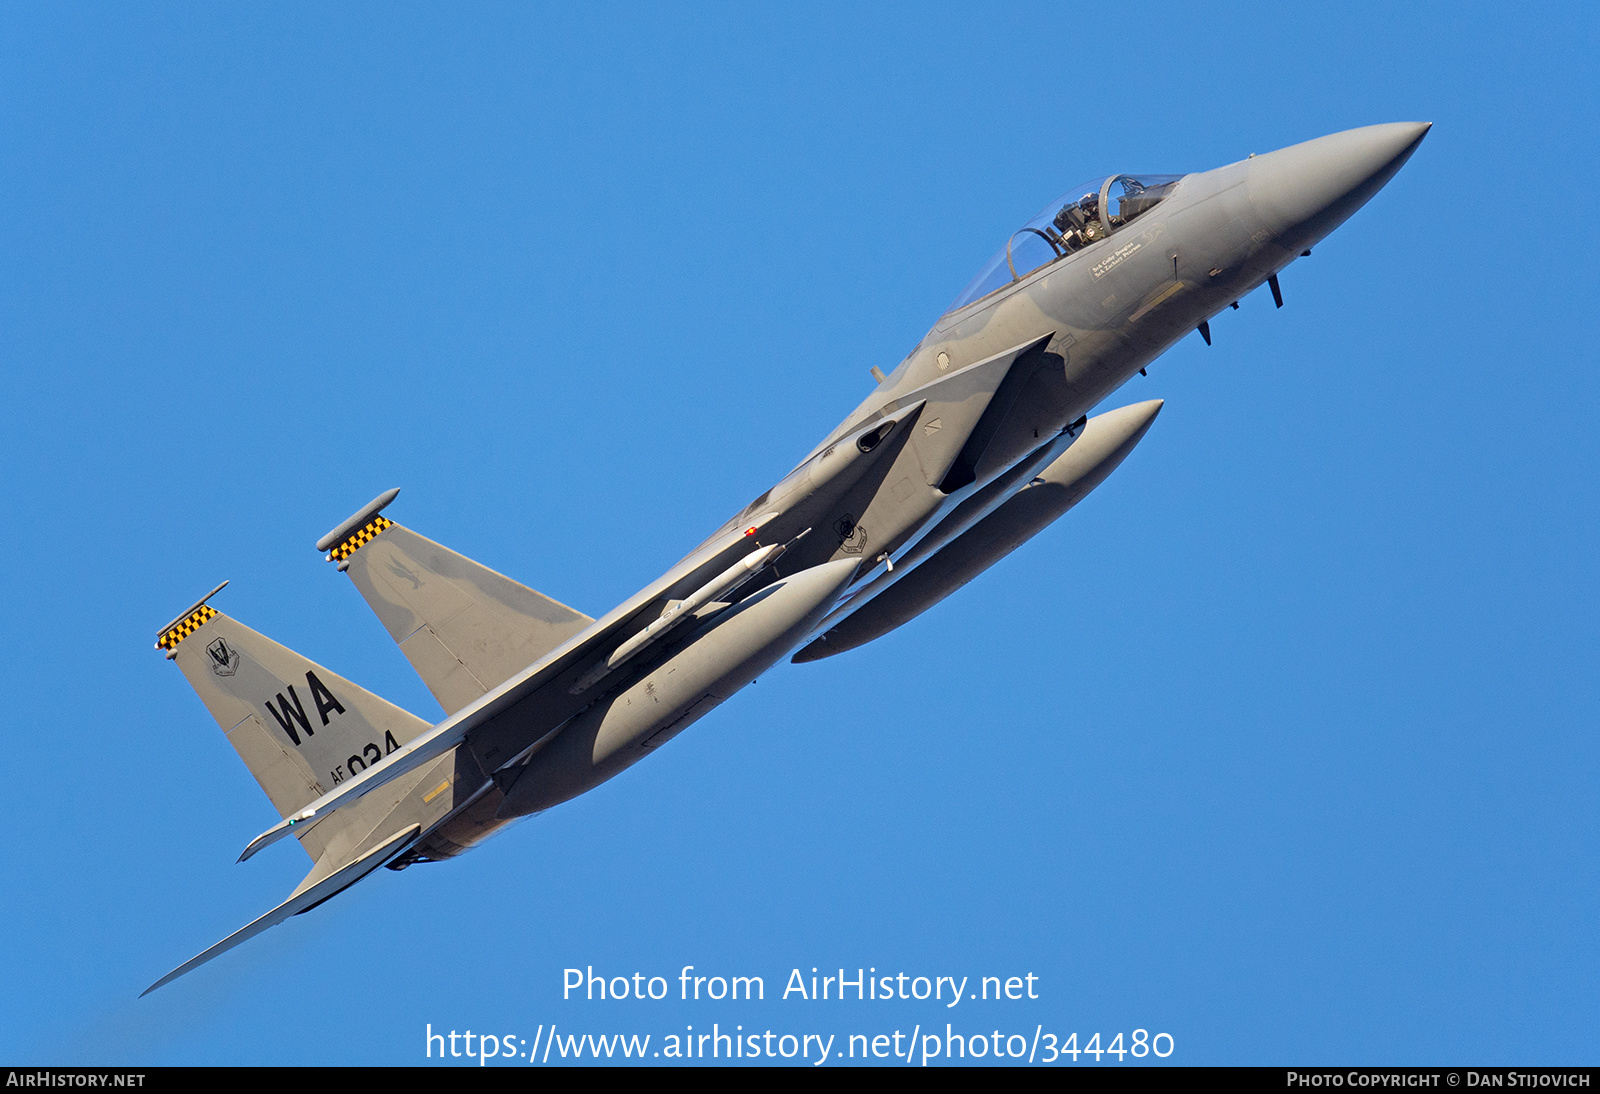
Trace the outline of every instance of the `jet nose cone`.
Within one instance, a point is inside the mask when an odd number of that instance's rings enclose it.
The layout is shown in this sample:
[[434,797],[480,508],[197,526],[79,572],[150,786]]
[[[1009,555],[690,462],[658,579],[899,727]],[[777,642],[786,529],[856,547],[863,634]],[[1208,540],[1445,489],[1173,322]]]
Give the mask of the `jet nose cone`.
[[1431,127],[1431,123],[1413,122],[1371,126],[1337,133],[1252,158],[1249,162],[1248,194],[1268,230],[1288,249],[1299,250],[1323,238],[1369,200],[1404,165]]

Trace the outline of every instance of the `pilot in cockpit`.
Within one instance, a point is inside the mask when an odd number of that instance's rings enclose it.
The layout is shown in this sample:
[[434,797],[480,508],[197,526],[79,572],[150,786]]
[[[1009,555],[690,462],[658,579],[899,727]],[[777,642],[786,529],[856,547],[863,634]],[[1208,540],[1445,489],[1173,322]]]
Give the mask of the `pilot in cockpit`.
[[1093,191],[1082,196],[1077,202],[1064,206],[1052,220],[1060,235],[1059,243],[1068,251],[1075,250],[1103,237],[1104,230],[1099,218],[1099,195]]

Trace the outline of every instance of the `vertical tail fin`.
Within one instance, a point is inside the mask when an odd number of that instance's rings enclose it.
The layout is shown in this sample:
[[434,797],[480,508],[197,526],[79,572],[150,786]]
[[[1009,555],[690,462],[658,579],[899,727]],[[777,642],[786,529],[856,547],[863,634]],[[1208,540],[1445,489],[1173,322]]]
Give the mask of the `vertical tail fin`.
[[399,491],[393,490],[379,496],[317,542],[317,546],[344,570],[446,712],[453,713],[482,696],[589,626],[593,619],[379,515]]
[[[430,724],[206,605],[211,593],[162,631],[156,643],[178,666],[282,817],[297,811],[341,781],[378,762],[429,728]],[[316,860],[337,829],[338,820],[310,827],[300,838],[308,853]]]

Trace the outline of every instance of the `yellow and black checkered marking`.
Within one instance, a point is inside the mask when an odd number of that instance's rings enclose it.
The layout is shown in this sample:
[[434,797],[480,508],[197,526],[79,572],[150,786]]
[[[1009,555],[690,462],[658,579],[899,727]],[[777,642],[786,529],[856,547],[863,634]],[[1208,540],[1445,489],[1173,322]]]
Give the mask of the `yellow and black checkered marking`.
[[345,560],[357,550],[393,524],[391,520],[378,516],[340,544],[332,549],[329,556],[330,560],[336,562]]
[[193,612],[161,635],[156,644],[157,649],[173,650],[187,637],[217,615],[217,611],[206,605],[202,605]]

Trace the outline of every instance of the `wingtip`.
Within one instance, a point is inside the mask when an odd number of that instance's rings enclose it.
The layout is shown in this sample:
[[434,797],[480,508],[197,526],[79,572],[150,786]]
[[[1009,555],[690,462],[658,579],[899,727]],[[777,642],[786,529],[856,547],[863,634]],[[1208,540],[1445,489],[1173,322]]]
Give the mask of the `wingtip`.
[[292,833],[297,825],[305,825],[319,817],[324,812],[313,807],[307,807],[298,813],[285,818],[253,839],[242,852],[236,863],[241,863],[251,857],[259,851]]
[[143,998],[176,979],[191,967],[194,962],[192,958],[191,961],[179,966],[153,983],[141,992],[138,998]]
[[246,846],[236,861],[236,864],[242,863],[249,859],[266,846],[275,841],[287,829],[280,825],[266,831],[259,835]]
[[791,656],[790,661],[794,664],[804,664],[813,662],[822,658],[826,655],[825,640],[825,636],[814,641]]
[[252,857],[272,840],[269,838],[274,830],[270,830],[251,841],[242,852],[237,860],[236,864],[242,863]]

